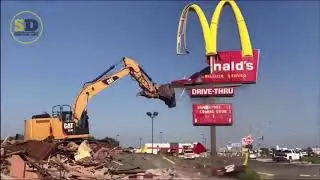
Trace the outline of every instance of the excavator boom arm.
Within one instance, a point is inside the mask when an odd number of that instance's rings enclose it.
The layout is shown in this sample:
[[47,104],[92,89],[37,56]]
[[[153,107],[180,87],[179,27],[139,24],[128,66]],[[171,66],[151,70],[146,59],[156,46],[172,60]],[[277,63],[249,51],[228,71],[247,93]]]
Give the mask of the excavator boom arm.
[[128,75],[129,74],[136,80],[138,84],[143,90],[137,94],[149,98],[162,99],[170,108],[176,106],[174,89],[169,87],[169,85],[163,85],[157,86],[152,80],[139,65],[133,60],[129,58],[125,57],[122,61],[124,63],[124,67],[122,69],[111,75],[105,75],[115,67],[113,66],[94,80],[87,83],[85,85],[77,97],[73,107],[73,114],[74,120],[78,121],[81,120],[82,113],[86,110],[87,105],[91,98],[110,86],[112,84],[118,80]]

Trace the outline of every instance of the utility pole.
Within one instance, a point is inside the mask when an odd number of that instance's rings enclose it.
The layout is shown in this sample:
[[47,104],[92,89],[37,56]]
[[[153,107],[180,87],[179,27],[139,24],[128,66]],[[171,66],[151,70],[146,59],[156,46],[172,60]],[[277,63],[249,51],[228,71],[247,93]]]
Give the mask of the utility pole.
[[204,145],[207,149],[206,143],[207,145],[207,139],[208,138],[204,137]]
[[203,133],[199,134],[201,135],[201,140],[204,145],[204,134]]
[[152,153],[153,155],[154,145],[154,132],[153,134],[154,128],[154,119],[157,115],[158,117],[158,112],[152,112],[154,113],[148,112],[145,114],[150,117],[152,122],[151,132],[152,130],[151,134],[152,133],[151,137],[152,135],[151,140],[152,138]]
[[160,140],[161,144],[163,140],[162,134],[163,136],[163,132],[161,130],[160,135]]
[[119,147],[120,145],[119,138],[119,134],[116,135],[116,140],[118,144]]
[[207,143],[207,141],[206,143],[207,139],[203,133],[201,134],[202,138],[202,142],[203,144],[207,149],[207,145],[206,147]]
[[[317,129],[318,133],[318,135],[317,139],[318,137],[318,142],[316,143],[316,147],[317,149],[320,145],[320,79],[319,77],[318,84],[318,112],[317,110],[318,114],[318,118],[317,116],[318,122],[318,131]],[[319,2],[318,3],[319,5]]]
[[139,141],[139,147],[141,150],[142,146],[142,138],[140,136]]

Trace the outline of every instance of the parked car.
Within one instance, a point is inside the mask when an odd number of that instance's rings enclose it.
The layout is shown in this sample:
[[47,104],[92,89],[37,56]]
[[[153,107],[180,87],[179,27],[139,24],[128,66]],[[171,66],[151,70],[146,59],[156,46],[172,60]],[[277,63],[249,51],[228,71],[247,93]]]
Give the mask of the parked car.
[[196,156],[193,151],[194,150],[185,150],[183,156],[184,159],[195,159],[196,157]]
[[257,157],[256,153],[252,152],[254,151],[249,151],[249,159],[256,159]]
[[135,152],[135,148],[131,147],[127,147],[129,148],[125,148],[123,151],[123,152],[130,153],[134,153]]
[[286,154],[281,150],[275,150],[273,154],[273,161],[280,162],[281,161],[285,161],[286,159]]
[[302,157],[308,156],[308,153],[305,151],[301,151],[299,152],[301,156]]

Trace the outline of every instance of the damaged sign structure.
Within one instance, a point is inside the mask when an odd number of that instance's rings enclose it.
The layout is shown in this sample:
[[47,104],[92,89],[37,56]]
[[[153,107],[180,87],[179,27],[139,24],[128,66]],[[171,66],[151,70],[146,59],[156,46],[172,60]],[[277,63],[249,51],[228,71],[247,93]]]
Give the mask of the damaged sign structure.
[[[208,22],[204,12],[197,4],[191,3],[186,5],[182,11],[178,27],[177,36],[177,44],[176,49],[178,55],[189,54],[186,43],[186,32],[188,16],[189,12],[195,12],[198,17],[203,33],[205,48],[205,55],[208,66],[186,79],[175,80],[170,83],[176,88],[183,88],[190,91],[190,98],[201,97],[207,104],[193,104],[193,126],[210,126],[211,136],[211,148],[212,150],[216,149],[216,126],[232,126],[233,120],[232,104],[215,104],[215,97],[233,97],[234,93],[234,89],[232,89],[232,93],[217,93],[216,88],[228,88],[237,86],[241,86],[245,84],[256,84],[257,81],[260,55],[260,50],[252,48],[250,37],[245,21],[240,9],[234,0],[220,0],[215,9],[210,24]],[[219,21],[223,8],[228,5],[229,5],[233,11],[238,27],[241,46],[242,50],[224,51],[217,51],[217,38]],[[216,153],[212,153],[211,158],[212,164],[216,164]]]
[[[240,9],[234,0],[221,0],[217,5],[213,14],[210,25],[209,24],[203,11],[198,5],[192,3],[186,5],[181,14],[177,35],[177,54],[179,55],[189,53],[186,44],[186,31],[188,15],[191,11],[195,12],[198,16],[202,28],[205,45],[206,59],[209,66],[194,74],[187,79],[173,81],[172,84],[177,88],[184,88],[187,86],[192,88],[190,94],[190,98],[199,97],[233,97],[234,93],[234,89],[232,87],[232,91],[225,91],[221,93],[218,88],[230,88],[235,84],[239,86],[246,84],[255,84],[257,80],[260,49],[252,49],[252,47],[248,30]],[[219,52],[217,49],[217,37],[219,21],[223,8],[227,5],[229,5],[233,11],[237,22],[242,50],[240,51],[225,51]],[[222,125],[220,124],[215,124],[216,120],[212,119],[211,124],[207,122],[207,126]],[[205,85],[206,89],[201,89],[197,87]]]

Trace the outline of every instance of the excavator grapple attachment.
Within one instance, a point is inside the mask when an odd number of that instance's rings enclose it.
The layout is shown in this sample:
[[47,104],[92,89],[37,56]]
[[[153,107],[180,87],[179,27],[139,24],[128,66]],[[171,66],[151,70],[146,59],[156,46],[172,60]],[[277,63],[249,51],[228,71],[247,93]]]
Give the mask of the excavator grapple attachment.
[[160,85],[158,89],[159,99],[160,99],[165,102],[166,105],[170,108],[176,107],[176,101],[174,88],[171,87],[170,84],[163,84],[161,85]]
[[138,96],[142,96],[148,98],[160,99],[161,100],[170,108],[176,107],[176,101],[174,88],[172,88],[170,84],[161,84],[163,85],[159,85],[157,89],[158,89],[157,94],[151,93],[147,91],[144,90],[139,92],[137,95]]

